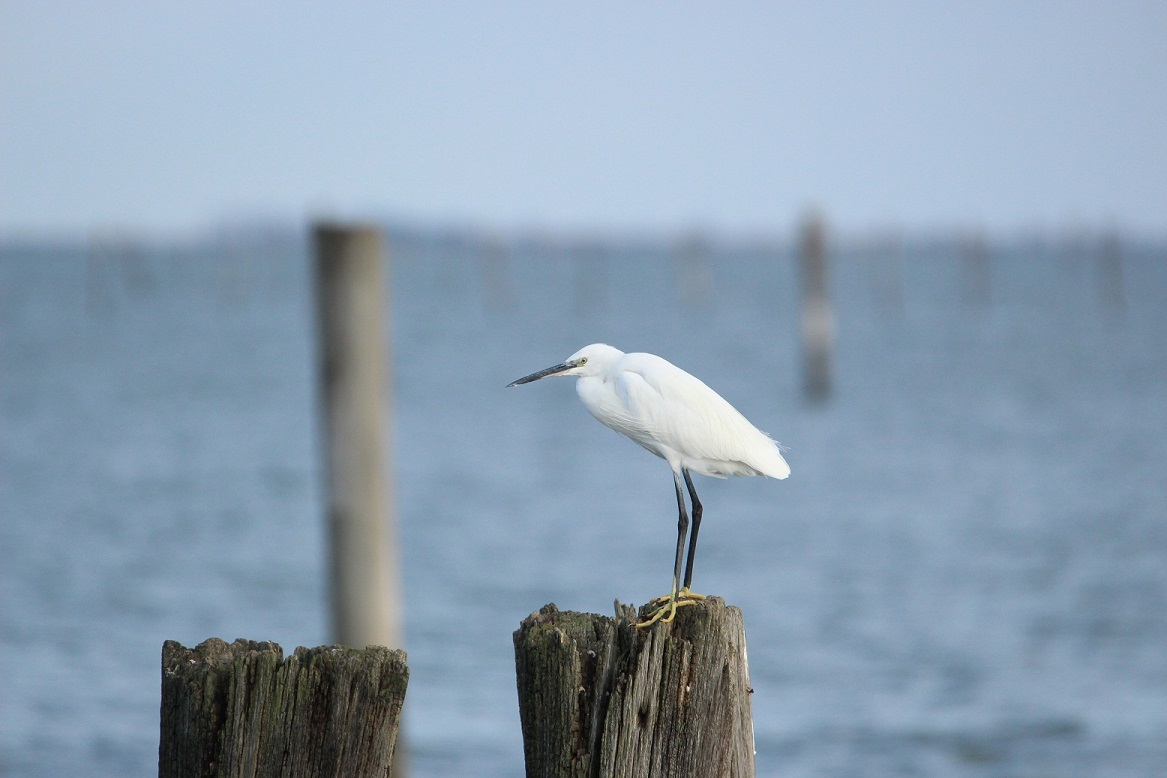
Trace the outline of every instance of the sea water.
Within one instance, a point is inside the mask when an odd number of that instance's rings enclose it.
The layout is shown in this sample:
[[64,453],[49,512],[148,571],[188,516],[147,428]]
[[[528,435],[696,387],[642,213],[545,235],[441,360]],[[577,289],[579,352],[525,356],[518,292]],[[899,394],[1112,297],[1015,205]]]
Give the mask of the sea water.
[[[700,377],[788,448],[788,481],[695,479],[706,509],[694,587],[743,607],[748,633],[759,776],[1150,776],[1167,774],[1167,263],[1163,245],[1125,243],[1119,261],[1090,242],[1009,241],[972,255],[945,241],[836,247],[830,274],[837,329],[832,396],[818,404],[802,397],[798,265],[783,245],[539,238],[485,241],[472,234],[397,231],[390,235],[393,469],[411,674],[403,733],[412,776],[514,776],[523,772],[511,636],[524,616],[550,601],[565,609],[611,613],[613,599],[639,604],[669,588],[676,525],[672,478],[665,464],[591,420],[566,379],[506,390],[504,385],[596,341],[659,354]],[[192,646],[211,636],[278,641],[285,649],[329,643],[316,411],[314,326],[308,242],[294,235],[181,244],[11,245],[0,247],[0,602],[0,776],[148,776],[156,773],[161,643],[170,638]]]

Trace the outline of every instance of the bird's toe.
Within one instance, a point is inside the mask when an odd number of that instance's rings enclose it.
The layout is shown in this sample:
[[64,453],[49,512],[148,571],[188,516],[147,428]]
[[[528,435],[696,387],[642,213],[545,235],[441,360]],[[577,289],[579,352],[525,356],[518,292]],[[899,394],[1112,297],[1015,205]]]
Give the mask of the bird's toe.
[[644,628],[658,622],[667,624],[673,622],[677,609],[684,606],[696,604],[704,596],[698,595],[692,599],[680,599],[680,594],[675,599],[672,595],[652,600],[644,606],[642,619],[634,625],[639,628]]

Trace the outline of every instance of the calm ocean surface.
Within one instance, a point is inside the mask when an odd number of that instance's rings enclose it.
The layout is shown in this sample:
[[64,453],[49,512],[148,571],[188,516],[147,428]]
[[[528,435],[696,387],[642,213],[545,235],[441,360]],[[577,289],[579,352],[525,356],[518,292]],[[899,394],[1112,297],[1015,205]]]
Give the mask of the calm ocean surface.
[[[789,481],[697,479],[706,512],[694,587],[743,607],[749,638],[759,776],[1167,776],[1167,249],[1125,244],[1117,276],[1092,242],[990,244],[987,266],[947,244],[838,253],[832,280],[839,311],[835,396],[819,407],[801,399],[796,269],[790,251],[728,245],[497,243],[417,233],[393,237],[394,454],[411,678],[406,706],[408,757],[415,776],[513,776],[523,773],[511,636],[525,615],[551,601],[566,609],[611,613],[613,598],[640,603],[669,587],[676,509],[668,467],[589,418],[566,380],[504,391],[508,381],[553,363],[593,340],[660,354],[702,378],[789,448]],[[314,406],[313,327],[306,242],[290,237],[209,241],[203,246],[0,246],[0,657],[0,776],[147,776],[156,774],[161,644],[171,638],[192,646],[209,637],[275,640],[286,649],[329,643]]]

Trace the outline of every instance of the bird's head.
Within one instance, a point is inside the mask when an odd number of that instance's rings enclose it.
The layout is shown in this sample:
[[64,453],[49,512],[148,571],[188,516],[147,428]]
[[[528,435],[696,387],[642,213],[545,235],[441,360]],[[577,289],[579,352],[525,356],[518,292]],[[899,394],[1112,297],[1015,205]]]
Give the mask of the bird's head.
[[606,344],[596,343],[584,347],[560,363],[513,381],[508,387],[520,385],[551,376],[592,376],[601,374],[617,361],[624,354],[619,350]]

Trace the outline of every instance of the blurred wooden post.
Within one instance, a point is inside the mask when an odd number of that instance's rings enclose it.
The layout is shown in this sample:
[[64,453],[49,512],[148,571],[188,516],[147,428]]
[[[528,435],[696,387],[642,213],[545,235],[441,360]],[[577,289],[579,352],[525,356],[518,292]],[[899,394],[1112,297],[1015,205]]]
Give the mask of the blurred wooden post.
[[489,236],[479,240],[479,249],[484,280],[484,291],[486,308],[494,310],[508,309],[514,307],[516,295],[510,269],[511,245],[501,236]]
[[958,241],[958,253],[960,258],[962,279],[961,288],[961,295],[965,304],[971,307],[987,308],[990,302],[992,283],[990,257],[983,232],[976,231],[961,237]]
[[1115,231],[1109,231],[1102,237],[1098,255],[1098,279],[1099,299],[1103,309],[1111,313],[1123,313],[1126,303],[1123,276],[1123,252],[1120,237]]
[[213,638],[190,650],[171,640],[163,645],[160,719],[159,778],[315,778],[319,776],[389,776],[408,678],[404,652],[377,646],[359,650],[335,646],[299,648],[286,660],[278,644],[240,639],[231,644]]
[[697,604],[679,609],[674,622],[641,629],[634,626],[635,614],[626,607],[617,618],[560,611],[551,604],[525,619],[514,635],[519,703],[527,777],[536,778],[609,778],[617,775],[629,778],[743,778],[754,775],[754,742],[744,622],[740,608],[726,606],[721,598],[712,597]]
[[677,270],[681,304],[688,311],[700,310],[709,308],[713,297],[713,276],[711,264],[711,245],[704,233],[695,230],[680,241],[675,250],[675,259]]
[[882,308],[898,315],[904,311],[904,280],[905,248],[902,235],[896,231],[886,234],[875,241],[873,261],[878,265],[874,281],[876,288],[878,302]]
[[804,367],[804,391],[807,398],[813,401],[824,401],[831,394],[832,376],[831,367],[835,333],[835,319],[829,295],[829,282],[826,229],[823,219],[816,213],[810,213],[802,224],[799,254],[802,295],[802,332]]
[[385,340],[385,283],[382,242],[377,229],[323,224],[315,226],[317,303],[323,447],[326,461],[328,514],[330,522],[333,637],[337,643],[358,648],[369,645],[402,646],[400,581],[394,517],[392,513],[388,436],[388,351]]
[[576,314],[585,317],[598,317],[607,304],[609,280],[609,247],[597,239],[582,239],[571,244],[567,248],[573,270],[573,300]]

